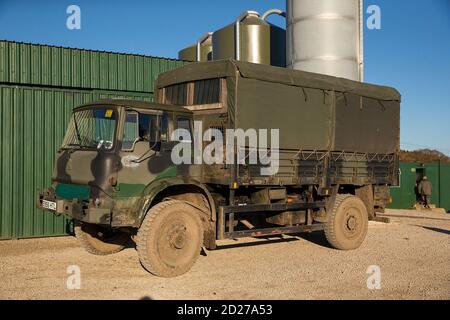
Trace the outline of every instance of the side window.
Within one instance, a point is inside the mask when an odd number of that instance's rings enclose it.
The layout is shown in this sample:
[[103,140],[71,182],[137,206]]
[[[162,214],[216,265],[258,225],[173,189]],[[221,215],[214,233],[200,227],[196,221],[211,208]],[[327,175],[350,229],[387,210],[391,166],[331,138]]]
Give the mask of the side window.
[[168,118],[166,114],[160,115],[140,113],[132,111],[131,112],[127,112],[125,122],[122,149],[126,151],[130,151],[134,149],[135,144],[138,142],[146,142],[150,144],[150,146],[157,145],[162,141],[166,142],[168,138]]
[[180,117],[178,118],[177,119],[177,129],[185,129],[189,131],[190,133],[191,129],[191,125],[190,120],[189,118],[184,118]]
[[[188,142],[192,141],[192,135],[191,120],[188,118],[182,117],[178,117],[177,120],[177,125],[176,129],[185,129],[181,131],[180,130],[180,134],[176,141],[183,141]],[[182,132],[183,134],[184,132],[185,136],[181,135]],[[189,136],[186,135],[188,134]]]
[[159,139],[158,138],[158,131],[160,127],[160,126],[158,122],[161,118],[157,115],[147,114],[140,113],[142,114],[139,114],[139,141],[145,141],[150,142],[150,144],[156,143]]
[[138,114],[135,112],[127,112],[126,115],[125,121],[123,138],[122,145],[122,149],[125,150],[132,150],[135,142],[138,138]]
[[149,135],[148,140],[152,146],[156,143],[158,142],[158,135],[159,125],[158,121],[160,120],[160,117],[156,115],[150,115],[149,118],[149,122],[148,120],[149,127],[148,132],[149,130]]
[[151,133],[151,115],[145,114],[139,114],[139,140],[144,141],[150,141]]
[[160,140],[163,142],[167,142],[168,140],[168,117],[166,113],[164,113],[161,118]]
[[204,80],[195,81],[194,84],[193,105],[200,105],[209,104],[220,103],[220,87],[221,83],[219,78],[214,79]]
[[181,83],[183,84],[178,84],[170,86],[165,88],[165,91],[166,103],[175,105],[179,105],[183,106],[188,104],[188,84],[186,83]]

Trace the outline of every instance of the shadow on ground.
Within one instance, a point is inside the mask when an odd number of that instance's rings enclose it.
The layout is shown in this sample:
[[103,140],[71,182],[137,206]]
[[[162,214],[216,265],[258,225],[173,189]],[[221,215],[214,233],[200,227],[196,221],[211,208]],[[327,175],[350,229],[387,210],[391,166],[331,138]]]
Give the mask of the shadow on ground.
[[446,218],[439,218],[424,216],[412,216],[404,215],[386,214],[377,214],[377,216],[391,218],[391,217],[402,218],[416,219],[429,220],[446,221],[450,221],[450,219]]
[[323,247],[330,248],[332,248],[331,247],[326,239],[325,235],[323,231],[315,231],[317,232],[308,233],[304,233],[296,235],[296,236],[301,238],[312,243]]
[[441,233],[448,235],[450,235],[450,230],[443,229],[434,227],[420,226],[416,226],[419,227],[420,227],[424,229],[436,232]]
[[246,242],[231,244],[222,245],[218,246],[216,250],[223,250],[236,248],[249,247],[272,244],[293,242],[302,239],[317,245],[324,247],[330,248],[330,247],[324,236],[323,232],[319,231],[315,232],[309,233],[291,234],[289,237],[281,236],[269,236],[254,238],[260,240],[256,242]]

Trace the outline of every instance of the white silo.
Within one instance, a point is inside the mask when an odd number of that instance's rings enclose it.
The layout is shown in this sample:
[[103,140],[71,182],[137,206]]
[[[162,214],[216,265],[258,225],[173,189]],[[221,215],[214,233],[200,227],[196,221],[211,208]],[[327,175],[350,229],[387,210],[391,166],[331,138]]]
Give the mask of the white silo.
[[287,58],[286,62],[288,68],[326,74],[363,82],[363,0],[287,0]]

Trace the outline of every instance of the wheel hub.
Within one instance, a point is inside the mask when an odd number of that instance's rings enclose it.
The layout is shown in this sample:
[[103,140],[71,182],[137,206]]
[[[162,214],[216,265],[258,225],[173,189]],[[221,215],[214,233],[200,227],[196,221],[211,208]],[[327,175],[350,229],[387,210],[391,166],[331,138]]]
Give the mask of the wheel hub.
[[181,249],[185,246],[186,242],[186,227],[181,225],[179,225],[174,228],[169,236],[169,241],[170,245],[172,248]]
[[347,228],[352,231],[353,231],[357,228],[356,227],[357,222],[355,217],[354,216],[350,216],[347,220]]

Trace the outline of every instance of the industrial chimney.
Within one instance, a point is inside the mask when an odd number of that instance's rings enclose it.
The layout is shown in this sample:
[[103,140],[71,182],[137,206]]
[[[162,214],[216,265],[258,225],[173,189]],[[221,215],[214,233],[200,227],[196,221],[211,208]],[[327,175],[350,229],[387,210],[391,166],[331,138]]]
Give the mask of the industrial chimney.
[[286,62],[288,68],[326,74],[363,82],[363,0],[287,0],[286,4],[287,12],[287,41]]

